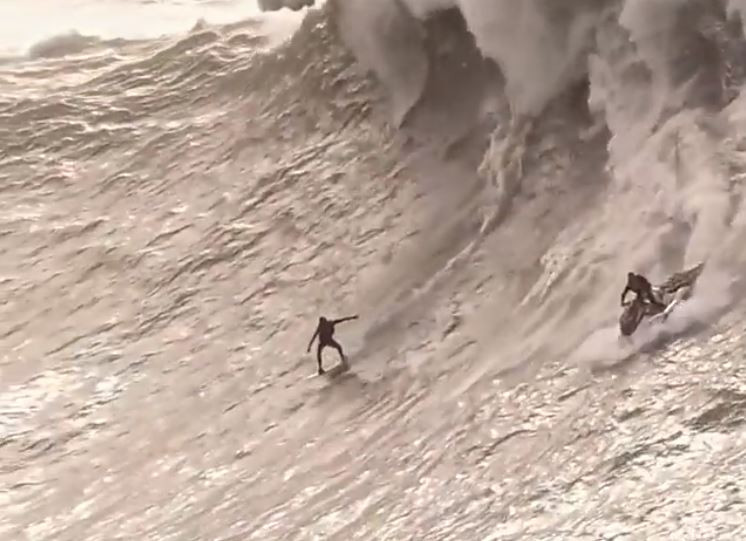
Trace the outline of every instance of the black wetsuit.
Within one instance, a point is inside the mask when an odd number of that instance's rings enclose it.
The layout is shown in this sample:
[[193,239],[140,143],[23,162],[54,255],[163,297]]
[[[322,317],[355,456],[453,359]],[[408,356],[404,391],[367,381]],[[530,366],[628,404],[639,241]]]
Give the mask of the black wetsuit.
[[630,272],[628,274],[628,280],[621,297],[621,303],[624,304],[626,294],[630,291],[636,293],[639,298],[644,301],[646,300],[650,303],[665,309],[665,305],[657,299],[653,293],[651,284],[644,276]]
[[342,361],[346,363],[346,358],[343,352],[341,345],[334,340],[333,336],[336,324],[347,321],[357,319],[358,315],[333,320],[329,320],[324,317],[320,317],[317,328],[312,337],[307,349],[309,352],[312,345],[317,336],[319,338],[317,351],[318,373],[323,375],[322,360],[321,355],[323,348],[329,346],[337,350]]

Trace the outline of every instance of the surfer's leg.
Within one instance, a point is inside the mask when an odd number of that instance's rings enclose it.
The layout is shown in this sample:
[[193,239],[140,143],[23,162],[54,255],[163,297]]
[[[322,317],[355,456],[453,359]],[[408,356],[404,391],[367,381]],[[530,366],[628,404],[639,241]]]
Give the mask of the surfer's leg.
[[317,348],[317,354],[318,370],[318,374],[323,374],[324,372],[323,368],[322,367],[322,349],[326,345],[320,342],[319,341]]
[[347,364],[347,361],[342,349],[341,345],[334,340],[332,339],[329,344],[332,347],[337,350],[343,363]]

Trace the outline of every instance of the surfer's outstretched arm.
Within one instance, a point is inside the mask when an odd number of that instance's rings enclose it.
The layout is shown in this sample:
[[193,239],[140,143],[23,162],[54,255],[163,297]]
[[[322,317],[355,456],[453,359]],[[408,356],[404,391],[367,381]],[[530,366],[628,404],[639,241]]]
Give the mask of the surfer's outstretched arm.
[[307,352],[310,352],[311,347],[314,341],[318,335],[319,333],[319,327],[317,327],[309,343],[307,350]]
[[344,317],[339,319],[333,320],[332,323],[335,324],[341,323],[347,321],[358,319],[358,315],[354,315],[352,316]]

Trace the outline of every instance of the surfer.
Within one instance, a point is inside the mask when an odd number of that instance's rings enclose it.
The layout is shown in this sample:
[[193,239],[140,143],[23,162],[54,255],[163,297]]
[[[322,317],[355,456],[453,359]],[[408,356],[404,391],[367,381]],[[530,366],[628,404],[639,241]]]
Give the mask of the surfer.
[[324,373],[322,366],[322,358],[321,356],[323,348],[329,346],[337,350],[341,358],[342,362],[346,364],[347,360],[339,343],[334,340],[333,336],[336,324],[351,320],[355,320],[359,317],[356,315],[333,320],[329,320],[322,316],[319,319],[318,325],[308,345],[307,352],[309,352],[313,343],[317,336],[319,338],[317,351],[318,371],[319,376]]
[[621,304],[624,305],[626,294],[630,291],[635,293],[642,301],[646,300],[652,304],[664,309],[667,307],[655,297],[650,282],[642,275],[631,272],[628,273],[627,283],[621,297]]

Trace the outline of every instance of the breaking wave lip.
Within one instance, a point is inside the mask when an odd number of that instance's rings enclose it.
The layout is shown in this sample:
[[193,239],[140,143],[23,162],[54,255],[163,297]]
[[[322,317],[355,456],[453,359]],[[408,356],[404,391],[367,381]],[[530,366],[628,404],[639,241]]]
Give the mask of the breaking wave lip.
[[[118,48],[130,44],[151,41],[156,41],[157,38],[147,39],[138,39],[118,38],[104,39],[98,36],[82,34],[75,30],[43,39],[29,47],[26,58],[35,59],[52,59],[78,55],[93,50],[105,48]],[[178,41],[189,40],[193,34],[203,32],[209,29],[210,25],[203,19],[199,19],[192,28],[179,37]]]
[[227,23],[212,23],[201,17],[195,21],[192,27],[179,34],[145,38],[103,38],[97,35],[83,34],[76,30],[72,30],[43,39],[30,46],[24,55],[14,55],[0,56],[0,64],[27,59],[37,60],[42,59],[56,59],[83,54],[95,50],[120,48],[132,44],[152,42],[169,38],[180,43],[194,39],[195,35],[213,31],[225,31],[231,33],[243,31],[249,31],[257,37],[266,33],[258,31],[260,26],[270,21],[270,26],[266,32],[271,34],[273,30],[270,18],[249,13],[246,17],[236,21]]
[[93,48],[107,44],[98,37],[80,34],[76,31],[72,31],[67,33],[53,36],[40,41],[31,46],[28,51],[28,57],[33,59],[46,58],[56,58],[79,54]]
[[0,66],[6,65],[7,64],[11,64],[22,60],[26,58],[26,57],[15,55],[11,55],[7,54],[5,55],[0,55]]

